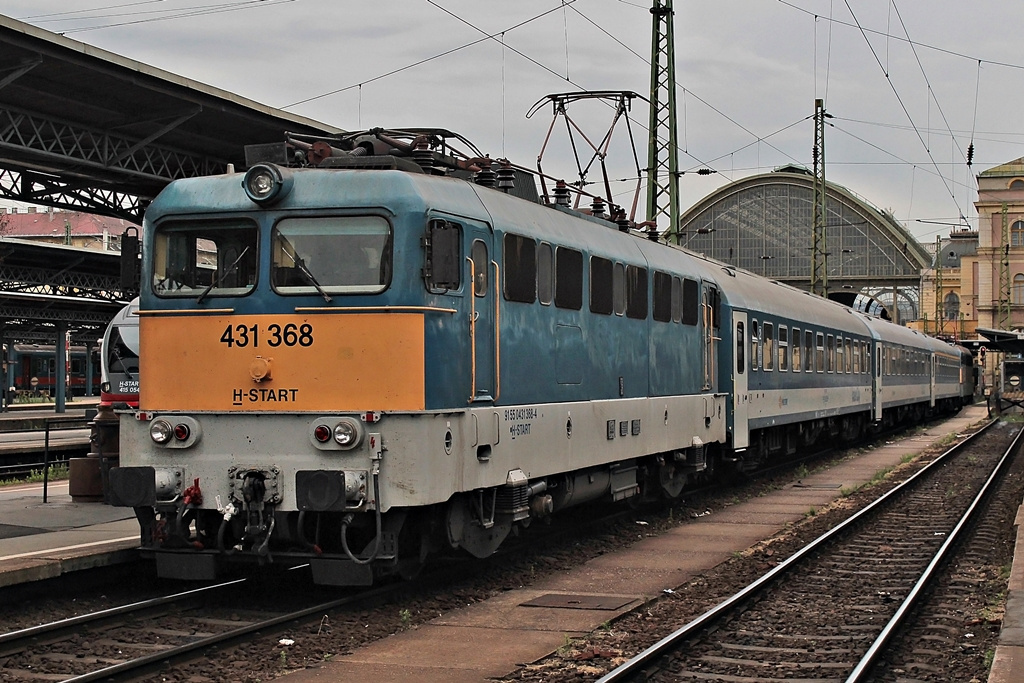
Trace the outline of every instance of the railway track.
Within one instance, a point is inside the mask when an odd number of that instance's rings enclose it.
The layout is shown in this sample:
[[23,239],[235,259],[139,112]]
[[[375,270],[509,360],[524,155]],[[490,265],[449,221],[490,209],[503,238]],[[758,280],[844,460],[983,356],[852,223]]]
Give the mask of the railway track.
[[750,585],[599,679],[599,683],[638,681],[720,680],[734,682],[774,680],[867,681],[876,662],[888,652],[890,641],[979,511],[998,476],[1019,446],[1022,432],[1016,431],[1011,443],[1009,425],[995,422],[948,451],[908,481],[808,545]]

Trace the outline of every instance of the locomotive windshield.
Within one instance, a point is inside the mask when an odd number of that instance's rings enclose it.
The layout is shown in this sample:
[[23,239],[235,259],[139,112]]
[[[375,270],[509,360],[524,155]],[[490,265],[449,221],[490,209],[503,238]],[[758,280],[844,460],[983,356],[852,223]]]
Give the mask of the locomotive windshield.
[[354,217],[315,217],[287,218],[278,222],[273,231],[272,242],[272,281],[277,292],[285,294],[334,294],[379,293],[389,285],[391,270],[391,242],[390,227],[387,221],[377,216]]
[[192,297],[201,300],[207,296],[241,296],[253,291],[257,276],[257,226],[249,220],[231,220],[227,221],[177,221],[164,223],[156,228],[153,264],[153,290],[159,297]]

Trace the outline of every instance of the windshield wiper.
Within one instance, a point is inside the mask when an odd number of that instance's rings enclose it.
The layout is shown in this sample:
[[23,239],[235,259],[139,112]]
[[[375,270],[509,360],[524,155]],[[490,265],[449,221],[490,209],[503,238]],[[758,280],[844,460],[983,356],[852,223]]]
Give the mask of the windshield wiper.
[[132,373],[128,369],[124,359],[118,349],[116,344],[111,347],[111,355],[113,355],[117,362],[121,363],[121,372],[128,377],[129,380],[134,380]]
[[226,269],[214,280],[210,283],[196,299],[196,303],[201,303],[214,287],[219,287],[225,278],[235,270],[241,260],[245,255],[249,249],[249,246],[246,246],[232,264]]
[[302,258],[297,256],[293,259],[296,266],[307,280],[308,282],[312,284],[328,304],[333,300],[326,292],[304,263]]

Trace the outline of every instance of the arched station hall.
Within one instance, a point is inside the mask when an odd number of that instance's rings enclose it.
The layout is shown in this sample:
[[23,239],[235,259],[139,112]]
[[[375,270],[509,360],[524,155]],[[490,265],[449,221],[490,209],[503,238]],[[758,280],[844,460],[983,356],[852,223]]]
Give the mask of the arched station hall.
[[[808,169],[792,165],[729,183],[701,200],[680,216],[679,243],[691,250],[778,281],[810,290],[812,262],[814,177]],[[875,207],[843,186],[826,182],[825,251],[827,255],[827,281],[829,296],[866,309],[881,304],[890,312],[895,291],[899,316],[891,316],[903,325],[920,317],[920,272],[931,265],[933,257],[891,214]]]

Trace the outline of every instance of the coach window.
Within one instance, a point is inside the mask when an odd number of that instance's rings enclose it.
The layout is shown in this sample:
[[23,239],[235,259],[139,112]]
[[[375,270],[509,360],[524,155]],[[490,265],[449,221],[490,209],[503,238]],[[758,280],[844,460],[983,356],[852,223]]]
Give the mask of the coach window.
[[574,310],[581,310],[583,301],[583,257],[580,251],[563,247],[557,247],[555,254],[555,305],[560,308]]
[[816,358],[816,371],[820,373],[825,371],[825,358],[824,337],[824,333],[818,332],[816,336],[816,350],[815,354]]
[[744,323],[740,321],[737,322],[736,343],[736,350],[737,374],[743,374],[745,367],[744,351],[745,347],[744,328]]
[[778,367],[780,371],[784,371],[788,370],[788,327],[780,325],[778,331]]
[[804,338],[805,356],[804,371],[811,372],[814,370],[815,360],[814,332],[806,329]]
[[836,336],[836,360],[835,371],[842,374],[845,370],[844,353],[843,340],[841,336]]
[[699,287],[697,281],[689,279],[684,279],[682,283],[683,300],[682,303],[682,323],[686,325],[697,325],[699,317]]
[[774,366],[774,356],[775,352],[774,341],[774,327],[773,323],[765,322],[763,326],[763,366],[766,371],[771,371]]
[[537,293],[540,303],[544,305],[550,305],[553,297],[554,283],[554,275],[553,252],[552,247],[549,243],[543,242],[539,245],[537,252]]
[[528,303],[533,303],[536,299],[537,266],[536,259],[536,245],[534,239],[512,234],[505,234],[503,240],[503,264],[504,296],[507,300]]
[[834,336],[830,334],[827,335],[826,356],[826,371],[832,373],[835,369],[835,349]]
[[802,356],[801,349],[801,330],[797,328],[794,328],[792,337],[793,341],[792,354],[792,372],[800,372],[802,367],[801,360]]
[[660,271],[655,271],[653,277],[653,320],[661,322],[669,322],[672,320],[673,308],[673,279],[671,275]]
[[611,314],[613,310],[613,264],[610,260],[599,257],[592,256],[590,262],[590,312],[601,314]]
[[757,370],[759,366],[759,338],[760,334],[758,322],[757,320],[751,320],[750,327],[750,367],[752,371]]
[[[860,340],[852,340],[852,359],[847,359],[852,361],[852,373],[857,374],[861,373],[860,354]],[[849,339],[847,343],[851,343]]]
[[613,309],[616,315],[623,315],[626,307],[625,266],[621,263],[615,262],[613,269],[612,281],[613,295]]
[[851,342],[851,338],[846,338],[845,341],[846,367],[846,372],[849,373],[856,372],[853,368],[853,358]]
[[648,272],[646,268],[631,265],[626,268],[625,276],[626,284],[626,316],[634,319],[646,319],[648,314]]

